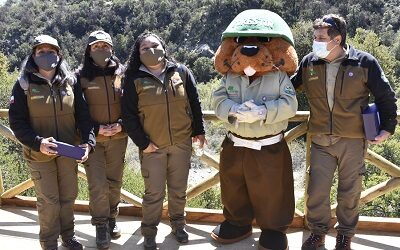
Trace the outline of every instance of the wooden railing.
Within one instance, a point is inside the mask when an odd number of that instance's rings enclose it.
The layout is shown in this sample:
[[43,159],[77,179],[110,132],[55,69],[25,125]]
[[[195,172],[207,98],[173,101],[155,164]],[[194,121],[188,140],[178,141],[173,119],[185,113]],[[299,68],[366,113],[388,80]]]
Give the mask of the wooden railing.
[[[387,193],[400,188],[400,168],[376,153],[368,149],[365,159],[391,176],[389,179],[375,186],[363,191],[361,195],[360,202],[362,204],[369,202]],[[310,155],[310,137],[307,133],[307,123],[309,115],[309,111],[298,111],[294,117],[290,119],[290,122],[301,123],[285,133],[285,138],[288,143],[306,134],[306,169],[309,169]],[[33,204],[34,198],[25,198],[17,195],[34,186],[32,179],[27,180],[13,187],[8,190],[4,191],[0,167],[0,186],[1,202],[23,205],[27,203]],[[222,220],[222,216],[220,211],[205,209],[193,209],[187,208],[187,219],[190,220],[206,222],[214,222]],[[191,200],[219,183],[219,175],[218,171],[214,175],[187,190],[187,200]],[[371,223],[388,231],[395,231],[400,232],[400,220],[395,218],[394,221],[380,220],[385,221],[383,225],[377,225],[378,221],[375,219],[365,219],[361,219],[358,227],[362,229],[370,229]],[[141,212],[140,210],[142,199],[132,194],[125,190],[121,191],[121,199],[130,204],[130,208],[125,209],[126,213],[133,215],[140,216]],[[219,157],[206,152],[199,159],[204,163],[218,170],[219,168]],[[308,211],[301,211],[296,208],[294,221],[292,227],[305,227],[304,215]],[[0,135],[12,140],[18,142],[10,129],[2,124],[0,124]],[[204,111],[204,120],[213,121],[217,119],[213,111]],[[86,174],[84,168],[78,167],[78,176],[86,180]],[[335,212],[337,204],[331,206],[332,222],[335,222]],[[8,117],[8,110],[0,109],[0,117],[4,118]],[[87,203],[79,206],[82,210],[87,211]],[[400,122],[400,113],[398,113],[397,118]],[[166,208],[168,204],[166,202],[162,205]],[[306,173],[306,184],[309,183],[307,179],[308,175]],[[166,215],[165,208],[163,214]],[[15,199],[16,195],[19,198]]]

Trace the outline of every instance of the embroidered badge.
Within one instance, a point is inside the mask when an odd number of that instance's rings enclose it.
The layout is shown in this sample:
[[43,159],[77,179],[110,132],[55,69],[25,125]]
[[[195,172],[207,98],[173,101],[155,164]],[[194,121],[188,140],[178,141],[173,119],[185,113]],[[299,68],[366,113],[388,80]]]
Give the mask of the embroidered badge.
[[37,88],[32,88],[31,91],[33,93],[40,93],[40,90],[36,89]]
[[286,85],[284,89],[284,91],[286,94],[294,96],[295,95],[295,91],[290,85]]
[[237,97],[235,98],[239,97],[239,90],[235,89],[235,87],[233,86],[228,86],[227,91],[229,98],[233,98]]
[[44,99],[44,96],[31,96],[31,98],[29,99],[33,100],[40,99]]

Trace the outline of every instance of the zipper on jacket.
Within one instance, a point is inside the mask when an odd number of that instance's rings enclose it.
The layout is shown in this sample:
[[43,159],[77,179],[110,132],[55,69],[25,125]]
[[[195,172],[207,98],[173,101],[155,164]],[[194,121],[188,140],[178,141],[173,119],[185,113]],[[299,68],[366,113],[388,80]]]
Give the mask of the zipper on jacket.
[[63,111],[63,102],[62,97],[60,91],[60,89],[58,89],[57,93],[58,91],[58,95],[60,100],[60,110]]
[[344,82],[344,78],[345,72],[343,69],[341,81],[340,95],[342,95],[343,88]]
[[103,74],[104,84],[106,89],[107,101],[107,107],[109,120],[109,124],[111,124],[111,116],[110,105],[109,94],[107,84],[106,77],[104,72],[104,68],[103,70]]
[[334,94],[332,110],[330,109],[329,105],[327,89],[327,77],[326,64],[324,64],[325,80],[324,88],[325,88],[326,101],[328,109],[330,113],[330,134],[332,134],[333,127],[332,122],[333,124],[333,109],[335,102],[335,87],[334,90]]
[[53,110],[55,123],[56,133],[56,140],[59,140],[58,123],[57,119],[56,104],[56,97],[54,92],[55,92],[52,87],[52,86],[49,85],[51,95],[53,102]]
[[115,102],[116,98],[115,91],[115,87],[114,83],[116,79],[116,77],[115,75],[113,80],[112,78],[112,83],[113,95],[113,99]]
[[[170,144],[173,145],[172,140],[172,134],[170,120],[170,115],[169,100],[168,96],[167,85],[163,83],[164,92],[166,97],[167,108],[167,112],[168,124],[169,134]],[[167,71],[166,74],[164,78],[164,83],[167,77]]]

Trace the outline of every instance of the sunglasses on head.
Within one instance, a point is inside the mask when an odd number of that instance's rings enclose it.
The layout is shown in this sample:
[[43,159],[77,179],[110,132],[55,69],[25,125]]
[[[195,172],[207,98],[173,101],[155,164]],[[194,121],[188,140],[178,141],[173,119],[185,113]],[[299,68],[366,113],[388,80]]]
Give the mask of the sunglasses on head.
[[242,43],[246,42],[247,39],[252,38],[256,38],[256,40],[263,43],[270,42],[271,40],[271,38],[269,37],[235,37],[235,39],[234,39],[236,43]]
[[340,32],[340,30],[335,21],[333,18],[329,17],[330,18],[326,18],[322,20],[322,21],[335,29]]

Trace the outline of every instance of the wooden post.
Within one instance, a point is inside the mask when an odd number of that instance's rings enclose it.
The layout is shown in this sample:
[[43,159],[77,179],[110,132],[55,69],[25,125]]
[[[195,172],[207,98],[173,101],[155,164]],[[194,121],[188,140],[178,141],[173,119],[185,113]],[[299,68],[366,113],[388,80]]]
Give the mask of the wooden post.
[[304,227],[307,228],[308,228],[308,224],[306,220],[307,210],[307,206],[306,206],[308,198],[308,194],[307,192],[309,179],[310,163],[310,159],[311,155],[310,151],[311,147],[311,140],[312,142],[311,136],[308,132],[307,134],[306,139],[306,167],[305,172],[306,170],[305,179],[304,200]]
[[0,168],[0,208],[1,206],[1,202],[2,204],[1,199],[1,195],[3,194],[4,190],[3,181],[1,167]]

